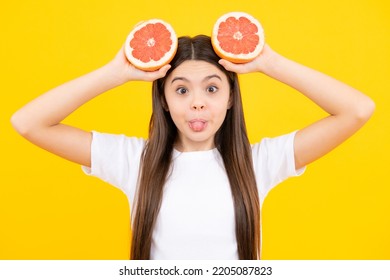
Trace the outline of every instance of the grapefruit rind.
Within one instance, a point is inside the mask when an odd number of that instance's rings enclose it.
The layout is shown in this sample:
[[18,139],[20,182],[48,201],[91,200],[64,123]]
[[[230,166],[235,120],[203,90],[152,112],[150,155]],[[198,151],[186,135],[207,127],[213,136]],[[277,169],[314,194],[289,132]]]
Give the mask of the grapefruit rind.
[[[257,57],[261,52],[263,48],[265,43],[265,39],[263,27],[258,20],[249,14],[244,12],[231,12],[221,16],[214,25],[211,39],[213,48],[217,55],[222,58],[230,61],[234,63],[246,63],[251,61]],[[235,54],[230,52],[225,51],[221,46],[217,37],[219,33],[219,28],[221,24],[231,17],[237,19],[241,17],[247,18],[250,22],[255,24],[258,30],[256,34],[259,36],[259,41],[255,48],[252,52],[246,53]]]
[[[125,54],[130,63],[135,67],[142,70],[147,71],[154,71],[159,69],[170,62],[173,58],[176,53],[178,45],[178,40],[175,32],[171,25],[164,21],[160,19],[149,19],[151,20],[142,21],[136,24],[132,30],[127,37],[125,43]],[[164,56],[157,61],[152,59],[148,62],[144,62],[137,58],[132,55],[134,50],[131,46],[131,42],[134,38],[135,33],[143,28],[148,24],[157,24],[159,23],[163,24],[165,28],[171,33],[170,39],[172,40],[172,44],[169,50],[163,55]]]

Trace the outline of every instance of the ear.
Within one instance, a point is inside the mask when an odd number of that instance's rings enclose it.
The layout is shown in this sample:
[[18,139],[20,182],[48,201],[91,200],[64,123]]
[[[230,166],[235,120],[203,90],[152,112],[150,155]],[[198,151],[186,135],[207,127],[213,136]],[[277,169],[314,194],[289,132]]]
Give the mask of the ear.
[[163,109],[167,112],[169,112],[169,108],[166,101],[165,96],[166,95],[162,95],[161,98],[161,102]]
[[231,90],[229,99],[228,104],[228,109],[227,107],[228,110],[232,108],[233,104],[233,94]]

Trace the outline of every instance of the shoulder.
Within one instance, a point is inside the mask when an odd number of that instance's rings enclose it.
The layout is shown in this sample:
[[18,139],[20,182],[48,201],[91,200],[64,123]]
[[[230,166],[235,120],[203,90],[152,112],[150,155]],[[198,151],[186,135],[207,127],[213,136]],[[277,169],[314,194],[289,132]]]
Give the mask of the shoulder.
[[140,159],[145,146],[146,140],[142,138],[134,137],[130,137],[123,134],[119,134],[103,133],[94,131],[92,132],[91,155],[91,159],[92,163],[102,162],[100,164],[107,164],[114,165],[114,163],[118,165],[125,166],[131,163],[138,162]]
[[132,137],[123,134],[101,133],[103,132],[92,131],[92,146],[96,146],[101,148],[116,149],[114,150],[123,149],[130,149],[134,151],[140,150],[142,151],[145,145],[146,141],[144,138]]
[[266,157],[271,154],[281,154],[292,150],[294,145],[294,139],[297,131],[295,131],[290,133],[282,135],[275,137],[265,137],[259,142],[252,145],[252,149],[253,159],[255,160],[261,157]]
[[297,170],[296,171],[294,157],[294,140],[296,133],[296,131],[287,134],[271,138],[264,138],[258,143],[252,145],[252,149],[253,165],[260,194],[262,199],[263,199],[272,188],[289,177],[301,175],[305,169]]
[[82,168],[86,174],[95,176],[123,190],[132,197],[139,169],[141,155],[145,145],[145,138],[129,137],[123,134],[117,134],[103,133],[94,131],[92,132],[91,155],[91,168]]

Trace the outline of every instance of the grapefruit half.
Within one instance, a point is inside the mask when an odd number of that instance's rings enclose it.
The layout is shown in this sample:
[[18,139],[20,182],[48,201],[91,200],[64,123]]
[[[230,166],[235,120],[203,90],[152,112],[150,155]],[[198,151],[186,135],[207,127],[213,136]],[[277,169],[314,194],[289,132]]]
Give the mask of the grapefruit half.
[[263,28],[259,21],[249,14],[242,12],[231,12],[221,16],[214,25],[212,33],[212,43],[214,50],[220,57],[235,63],[245,63],[250,61],[257,57],[263,49],[265,40],[264,39],[264,33]]
[[125,44],[125,54],[130,63],[137,68],[146,71],[154,71],[169,63],[173,58],[177,50],[178,40],[176,35],[171,25],[164,21],[159,19],[149,19],[151,20],[144,21],[136,25],[127,37]]

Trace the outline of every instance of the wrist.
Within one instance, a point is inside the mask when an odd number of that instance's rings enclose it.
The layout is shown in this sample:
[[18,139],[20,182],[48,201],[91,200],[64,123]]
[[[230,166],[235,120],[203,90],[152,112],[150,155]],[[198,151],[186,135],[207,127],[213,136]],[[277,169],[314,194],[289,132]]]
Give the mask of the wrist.
[[118,65],[117,61],[113,60],[108,63],[101,68],[101,70],[105,73],[105,77],[107,77],[107,80],[114,86],[119,86],[129,81],[128,74],[128,70],[123,67],[122,65]]
[[272,76],[272,72],[273,74],[278,68],[283,57],[276,52],[271,49],[272,48],[266,47],[261,55],[261,62],[259,66],[259,72],[260,72],[266,75]]

